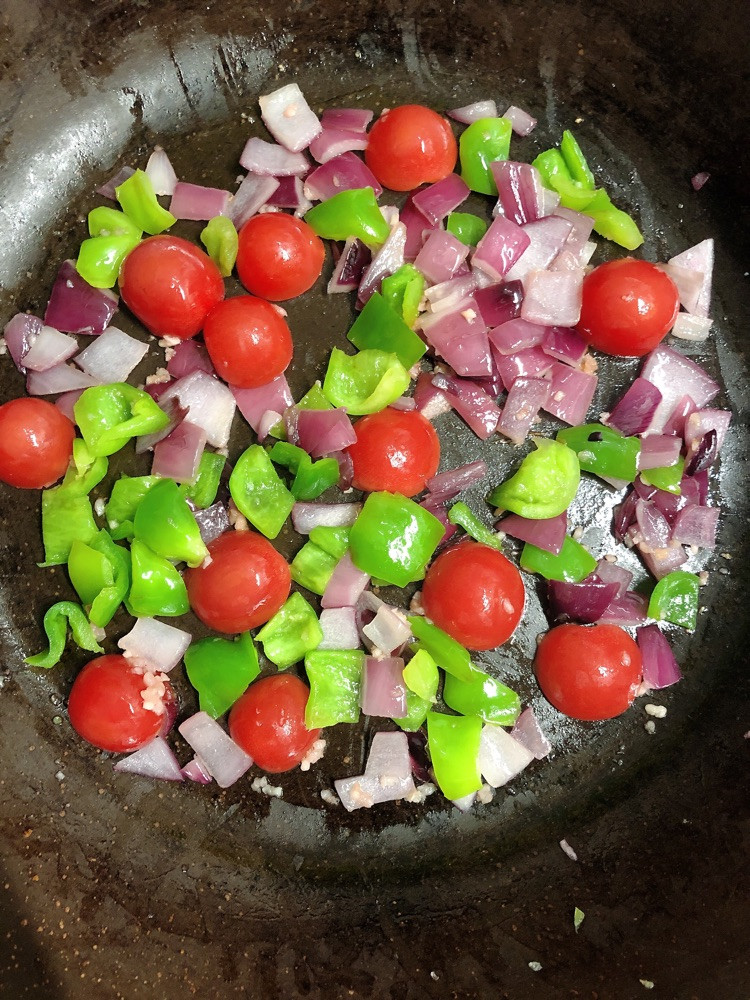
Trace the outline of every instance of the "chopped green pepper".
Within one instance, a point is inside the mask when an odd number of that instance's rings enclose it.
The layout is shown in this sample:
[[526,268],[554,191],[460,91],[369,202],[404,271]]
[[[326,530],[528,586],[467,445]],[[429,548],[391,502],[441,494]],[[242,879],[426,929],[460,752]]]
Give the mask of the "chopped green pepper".
[[433,705],[432,701],[421,697],[407,688],[406,693],[406,714],[402,717],[392,719],[403,731],[410,732],[417,731],[424,723]]
[[45,555],[45,566],[59,565],[67,562],[74,541],[89,543],[98,532],[89,496],[76,489],[62,484],[56,488],[43,490],[41,506],[42,522],[42,532]]
[[616,430],[599,423],[592,423],[560,430],[556,436],[557,440],[563,442],[576,452],[581,470],[601,476],[632,482],[638,474],[637,466],[641,448],[640,438],[634,436],[626,437]]
[[284,441],[279,441],[270,450],[269,455],[272,461],[289,469],[295,474],[290,490],[295,500],[308,501],[316,499],[326,490],[337,483],[340,477],[340,469],[337,460],[331,457],[322,458],[314,463],[310,457],[303,449]]
[[320,382],[316,381],[299,401],[296,405],[297,409],[308,410],[327,410],[335,408],[327,399],[322,389]]
[[320,203],[308,211],[304,218],[318,236],[328,239],[343,241],[354,236],[370,246],[382,244],[388,237],[390,229],[381,212],[372,188],[366,188],[343,191]]
[[450,674],[446,675],[443,693],[443,700],[447,706],[463,715],[476,716],[487,722],[507,726],[513,725],[520,713],[520,699],[517,693],[485,672],[473,667],[469,681],[460,680]]
[[350,552],[353,563],[362,571],[396,586],[404,587],[409,583],[423,578],[427,564],[446,531],[437,518],[412,500],[401,495],[385,492],[370,493],[350,531]]
[[391,308],[395,312],[400,316],[408,326],[412,327],[419,313],[419,307],[425,287],[425,278],[411,263],[405,263],[392,274],[384,278],[381,285],[381,295]]
[[569,130],[564,130],[560,146],[560,150],[563,158],[573,180],[584,188],[595,189],[595,178],[576,139]]
[[238,509],[262,534],[271,539],[277,536],[295,503],[295,498],[280,479],[265,449],[259,445],[251,445],[237,460],[229,480],[230,493]]
[[137,242],[142,236],[142,230],[126,215],[120,210],[107,206],[98,206],[90,211],[87,218],[89,235],[93,237],[114,235],[131,237]]
[[448,513],[448,519],[452,524],[462,526],[467,534],[479,542],[502,551],[502,542],[498,534],[487,527],[470,509],[462,500],[452,506]]
[[68,559],[68,571],[71,582],[83,605],[91,605],[104,588],[112,585],[114,581],[114,570],[106,555],[94,549],[89,545],[77,539],[72,543]]
[[208,555],[208,550],[201,537],[199,527],[182,491],[172,479],[164,478],[153,485],[143,498],[137,508],[134,519],[134,537],[147,545],[155,553],[166,559],[185,562],[192,567],[198,567]]
[[210,220],[200,234],[200,238],[210,258],[214,261],[223,277],[231,276],[236,261],[238,249],[238,234],[233,222],[226,216],[216,216]]
[[489,195],[497,195],[497,187],[490,168],[493,162],[508,159],[512,129],[511,120],[500,117],[478,119],[470,124],[461,135],[459,141],[459,152],[462,178],[471,190]]
[[648,609],[649,616],[657,620],[666,621],[692,631],[696,628],[699,602],[699,592],[700,582],[696,574],[678,570],[670,573],[657,582],[650,599]]
[[43,627],[49,643],[48,652],[36,654],[25,659],[26,664],[50,669],[59,662],[63,654],[69,625],[75,642],[81,648],[90,652],[103,653],[103,648],[98,644],[85,613],[79,605],[68,601],[58,602],[48,609],[43,620]]
[[160,481],[160,477],[154,476],[128,477],[124,475],[114,483],[108,502],[105,507],[105,515],[111,537],[118,540],[132,538],[134,529],[133,522],[138,506],[151,488]]
[[338,560],[343,557],[349,546],[349,528],[320,525],[313,528],[309,534],[309,539],[330,555]]
[[74,415],[85,442],[93,456],[107,456],[119,450],[133,437],[147,434],[164,429],[169,423],[169,417],[146,392],[124,383],[114,383],[107,385],[90,387],[83,392],[74,405]]
[[260,672],[257,652],[250,632],[244,632],[234,640],[215,637],[207,637],[191,644],[184,656],[185,667],[189,681],[199,694],[199,708],[215,719],[229,710]]
[[150,179],[144,170],[138,169],[135,173],[115,189],[115,194],[124,212],[133,223],[142,230],[152,235],[158,234],[169,228],[177,221],[175,217],[160,205],[157,199]]
[[312,607],[298,592],[294,592],[276,614],[263,627],[257,634],[257,639],[263,644],[265,656],[280,669],[284,669],[303,659],[306,655],[316,649],[323,639],[323,633],[316,615]]
[[410,376],[395,354],[373,349],[362,350],[352,357],[337,348],[333,348],[323,384],[323,392],[333,405],[343,407],[352,415],[362,415],[382,410],[404,393],[410,385]]
[[477,761],[483,724],[480,718],[448,715],[429,711],[427,718],[428,746],[437,783],[445,797],[452,800],[459,799],[479,790],[482,783]]
[[177,616],[189,612],[187,592],[183,579],[172,563],[150,550],[148,546],[138,539],[134,539],[131,546],[132,578],[130,592],[126,601],[126,607],[135,617]]
[[89,612],[89,619],[93,624],[103,628],[110,622],[120,604],[129,592],[131,580],[131,560],[129,552],[121,546],[116,545],[106,530],[101,530],[90,543],[90,547],[108,560],[112,570],[113,580],[94,597]]
[[367,301],[348,333],[348,338],[359,350],[376,349],[395,354],[403,366],[408,369],[420,359],[427,349],[427,345],[406,323],[399,312],[396,312],[381,294],[375,292]]
[[221,480],[221,476],[226,462],[225,456],[204,450],[201,456],[195,481],[187,487],[187,495],[198,508],[204,509],[212,505],[216,498]]
[[471,213],[453,212],[448,215],[446,222],[446,229],[464,244],[468,246],[475,247],[487,231],[488,225],[482,218]]
[[639,476],[645,484],[675,495],[680,495],[685,461],[684,457],[679,457],[677,461],[671,466],[656,468],[642,471]]
[[460,644],[440,628],[431,623],[421,616],[409,616],[408,620],[413,634],[418,641],[415,645],[417,649],[428,652],[437,665],[460,680],[467,682],[471,680],[473,668],[469,652]]
[[305,725],[309,730],[333,725],[340,722],[355,723],[359,720],[364,653],[359,650],[321,650],[308,653],[305,658],[305,668],[310,688],[305,715]]
[[81,244],[76,262],[76,270],[87,283],[96,288],[112,288],[117,281],[123,260],[140,241],[140,237],[113,234],[97,236],[84,240]]
[[330,554],[314,542],[310,540],[298,551],[290,565],[292,580],[312,592],[322,596],[331,577],[339,559]]
[[424,649],[419,649],[404,667],[403,676],[407,688],[422,699],[432,703],[436,700],[439,678],[438,667],[433,657]]
[[580,480],[580,468],[577,453],[563,443],[544,438],[534,438],[535,450],[526,456],[517,472],[509,479],[494,489],[486,499],[489,504],[531,519],[545,519],[557,516],[567,509],[575,496]]
[[567,535],[559,555],[554,555],[529,543],[525,543],[520,558],[520,565],[524,570],[537,573],[549,580],[576,583],[580,582],[596,569],[597,563],[593,556],[578,541]]

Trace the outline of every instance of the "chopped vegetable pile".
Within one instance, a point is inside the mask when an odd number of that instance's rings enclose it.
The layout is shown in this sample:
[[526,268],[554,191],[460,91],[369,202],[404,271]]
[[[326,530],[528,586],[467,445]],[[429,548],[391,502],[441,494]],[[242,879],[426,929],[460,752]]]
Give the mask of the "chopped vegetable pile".
[[[115,771],[229,787],[254,767],[273,774],[316,765],[324,753],[326,728],[357,724],[363,714],[380,720],[360,775],[343,761],[328,761],[339,801],[350,811],[388,801],[420,802],[437,789],[464,812],[552,752],[534,712],[496,672],[480,669],[471,654],[508,643],[524,616],[527,586],[543,580],[550,629],[540,637],[533,672],[553,708],[576,720],[607,720],[626,712],[636,697],[681,680],[667,634],[697,628],[702,577],[693,556],[715,547],[719,510],[710,503],[710,474],[728,431],[730,412],[709,407],[721,387],[666,336],[700,343],[709,336],[713,248],[710,238],[658,265],[627,255],[593,267],[594,233],[631,253],[644,242],[635,220],[613,203],[569,130],[556,148],[534,151],[531,163],[511,159],[511,147],[537,125],[528,112],[482,100],[444,115],[416,104],[389,109],[327,108],[319,119],[295,83],[260,97],[261,116],[274,142],[252,135],[239,158],[246,172],[235,193],[179,180],[165,151],[158,146],[142,170],[125,167],[98,192],[107,202],[92,209],[77,258],[62,263],[43,318],[20,312],[5,325],[5,342],[28,394],[0,405],[0,479],[15,488],[40,489],[44,566],[66,565],[72,590],[44,612],[48,649],[26,658],[32,667],[52,668],[64,657],[67,638],[94,655],[74,680],[67,707],[72,727],[90,745],[120,755]],[[356,316],[346,336],[333,337],[326,370],[296,402],[284,374],[294,362],[295,334],[281,303],[305,294],[313,307],[329,246],[334,259],[327,294],[352,293]],[[620,494],[608,553],[597,559],[567,519],[584,478]],[[515,471],[499,483],[484,458],[441,471],[440,428],[450,410],[483,442],[503,443]],[[609,414],[590,412],[606,355],[645,359]],[[181,662],[200,709],[185,718],[173,678]],[[165,365],[133,385],[150,345],[148,334],[165,348]],[[273,544],[287,525],[306,540],[289,564]],[[123,449],[134,454],[133,474],[112,478],[108,459]],[[112,325],[123,306],[147,331],[138,339]],[[649,578],[641,580],[617,561],[626,548],[638,552]],[[182,767],[168,738],[174,723],[194,754]],[[170,621],[192,612],[211,633],[198,638]],[[205,223],[198,242],[169,232],[181,219]],[[226,298],[225,278],[236,272],[247,293]],[[543,414],[558,424],[550,436],[533,433]],[[136,622],[113,643],[127,612]],[[402,599],[379,596],[383,587],[400,589]],[[487,502],[470,502],[480,485]]]

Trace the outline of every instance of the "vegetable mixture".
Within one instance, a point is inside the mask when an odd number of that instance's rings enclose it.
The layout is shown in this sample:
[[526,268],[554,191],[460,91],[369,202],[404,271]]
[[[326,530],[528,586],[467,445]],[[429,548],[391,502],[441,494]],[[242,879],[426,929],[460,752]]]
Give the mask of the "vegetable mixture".
[[[659,264],[630,256],[643,242],[635,220],[612,203],[571,132],[528,164],[510,158],[513,135],[528,136],[537,124],[523,109],[482,101],[443,114],[415,104],[388,109],[328,108],[319,119],[295,83],[260,97],[261,116],[274,142],[251,136],[239,160],[247,172],[234,193],[178,180],[166,153],[157,147],[144,169],[124,168],[102,189],[76,260],[62,263],[43,318],[20,312],[4,328],[8,350],[28,393],[0,406],[0,479],[14,487],[40,490],[44,566],[65,565],[78,601],[60,600],[44,613],[48,649],[26,659],[33,668],[55,667],[69,639],[93,655],[69,691],[68,712],[74,731],[95,747],[120,755],[115,770],[228,787],[254,766],[270,774],[311,767],[323,756],[327,728],[358,723],[362,713],[380,720],[361,774],[348,774],[345,762],[328,762],[339,799],[349,811],[389,800],[423,801],[435,788],[465,811],[551,751],[534,713],[501,678],[476,666],[471,654],[508,643],[524,615],[527,585],[543,579],[550,629],[540,637],[533,670],[544,697],[559,711],[578,720],[607,720],[626,712],[637,696],[675,684],[681,675],[662,626],[696,629],[701,578],[688,559],[715,546],[718,512],[709,502],[709,474],[727,433],[730,413],[709,407],[720,387],[667,336],[698,342],[708,337],[713,245],[710,239]],[[327,243],[335,261],[326,291],[356,297],[356,316],[345,339],[333,344],[324,376],[295,402],[284,374],[294,361],[294,334],[281,303],[311,292],[326,267]],[[610,554],[597,560],[567,523],[583,475],[620,494]],[[441,472],[440,416],[452,409],[480,440],[505,440],[516,471],[497,483],[483,459]],[[599,367],[611,355],[645,359],[610,413],[591,414]],[[128,381],[149,347],[112,324],[122,306],[165,348],[166,366],[138,386]],[[151,460],[150,472],[108,478],[109,458],[124,448]],[[182,662],[200,711],[185,719],[171,678]],[[615,558],[619,546],[637,550],[652,580],[644,588]],[[305,542],[289,564],[273,543],[289,520]],[[627,254],[592,267],[593,233]],[[199,245],[169,232],[180,219],[205,222]],[[168,736],[176,721],[194,756],[181,767]],[[173,621],[191,611],[213,634],[197,639]],[[113,650],[113,620],[123,607],[136,621]],[[227,460],[236,408],[253,431],[241,428],[242,449]],[[553,437],[532,433],[542,413],[558,422]],[[224,279],[235,271],[247,293],[227,298]],[[480,483],[487,502],[477,511],[463,497]],[[521,543],[519,566],[508,554],[507,536]],[[401,602],[379,596],[382,587],[402,588]],[[100,483],[107,500],[90,500]]]

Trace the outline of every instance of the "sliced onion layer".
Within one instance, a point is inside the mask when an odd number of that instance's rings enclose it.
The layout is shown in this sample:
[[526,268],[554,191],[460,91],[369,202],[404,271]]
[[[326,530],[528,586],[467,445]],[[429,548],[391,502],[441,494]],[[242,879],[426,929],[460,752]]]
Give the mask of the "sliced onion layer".
[[179,663],[192,640],[191,634],[174,626],[149,617],[142,617],[137,619],[131,631],[118,640],[118,644],[127,658],[138,664],[147,666],[150,670],[168,673]]
[[129,773],[160,780],[177,781],[183,781],[184,777],[174,753],[164,738],[158,736],[135,752],[117,761],[113,769],[119,773]]
[[220,787],[225,788],[235,783],[253,764],[252,758],[243,751],[211,716],[204,712],[198,712],[186,720],[178,727],[181,734],[200,758],[206,769]]

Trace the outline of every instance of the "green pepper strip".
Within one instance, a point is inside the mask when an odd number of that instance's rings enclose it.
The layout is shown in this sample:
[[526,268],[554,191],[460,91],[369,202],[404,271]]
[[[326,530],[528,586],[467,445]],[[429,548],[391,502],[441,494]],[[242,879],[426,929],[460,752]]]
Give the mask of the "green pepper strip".
[[94,549],[89,545],[77,539],[72,543],[68,559],[68,571],[71,582],[83,605],[91,605],[103,590],[114,583],[114,569],[106,555]]
[[482,720],[475,717],[454,716],[430,712],[427,716],[428,746],[437,783],[445,797],[452,800],[459,799],[479,790],[482,784],[477,762],[482,729]]
[[293,471],[295,477],[290,489],[296,500],[308,501],[316,499],[326,490],[337,483],[340,477],[339,465],[335,458],[322,458],[314,463],[306,451],[287,442],[279,441],[271,448],[269,454],[272,461]]
[[229,480],[230,494],[240,512],[263,534],[269,539],[276,538],[294,505],[295,498],[278,476],[268,454],[261,445],[252,445],[238,458]]
[[147,434],[164,429],[169,424],[169,417],[147,393],[125,383],[113,383],[108,385],[91,387],[84,391],[74,405],[74,416],[86,444],[94,456],[106,456],[118,451],[133,437]]
[[140,540],[134,539],[131,546],[132,572],[132,582],[126,605],[131,614],[137,617],[178,616],[187,613],[190,608],[185,584],[180,574],[168,560],[154,553]]
[[238,249],[238,233],[232,221],[224,216],[216,216],[210,220],[199,236],[210,258],[214,261],[223,277],[230,276],[235,265]]
[[103,649],[98,643],[92,631],[91,626],[82,608],[77,604],[65,600],[55,604],[46,611],[43,621],[43,626],[50,647],[46,653],[40,653],[26,658],[25,662],[32,666],[51,668],[59,662],[63,654],[67,636],[67,629],[69,624],[75,642],[81,648],[90,652],[103,653]]
[[90,211],[87,218],[89,235],[92,237],[118,235],[131,237],[137,241],[142,237],[142,230],[129,218],[122,211],[106,206],[98,206]]
[[577,141],[570,130],[564,130],[560,146],[560,150],[568,170],[573,180],[584,188],[595,189],[595,178]]
[[413,501],[399,494],[376,492],[369,494],[359,515],[351,528],[349,537],[351,558],[357,568],[371,576],[403,588],[409,583],[423,578],[427,565],[445,532],[443,525],[429,512]]
[[318,595],[322,596],[338,562],[340,557],[335,557],[311,540],[304,544],[295,556],[290,565],[291,576],[293,581]]
[[512,130],[511,122],[507,119],[501,118],[483,118],[471,123],[459,137],[459,152],[462,178],[471,190],[489,195],[497,195],[498,191],[490,168],[492,163],[499,160],[508,160]]
[[474,248],[487,231],[488,225],[483,219],[471,213],[452,212],[448,216],[446,222],[446,229],[463,243]]
[[327,553],[338,560],[343,557],[349,547],[349,527],[334,527],[321,525],[312,529],[309,534],[309,539]]
[[84,240],[81,244],[75,266],[77,271],[87,283],[96,288],[112,288],[117,281],[123,260],[140,242],[140,237],[113,234],[97,236]]
[[469,652],[460,644],[445,632],[421,616],[409,616],[408,620],[414,636],[418,640],[415,644],[416,649],[427,651],[439,667],[458,679],[467,682],[471,681],[473,668]]
[[376,349],[395,354],[403,366],[408,369],[418,361],[427,350],[427,345],[407,324],[398,312],[396,312],[381,294],[375,292],[368,300],[349,331],[348,338],[359,350]]
[[433,706],[433,701],[421,697],[408,688],[406,691],[406,714],[400,718],[396,718],[392,720],[405,732],[414,732],[421,728]]
[[483,671],[473,668],[470,681],[462,681],[449,674],[446,675],[443,693],[443,700],[447,706],[463,715],[476,716],[487,722],[507,726],[513,725],[520,713],[520,698],[517,693]]
[[520,559],[521,568],[527,571],[537,573],[547,579],[573,583],[580,582],[596,569],[597,562],[589,552],[581,544],[568,535],[558,556],[554,555],[528,543],[524,545]]
[[364,663],[364,653],[359,650],[321,650],[308,653],[304,662],[310,689],[305,715],[305,725],[309,730],[333,725],[340,722],[355,723],[359,720],[362,674]]
[[301,594],[294,592],[282,607],[258,633],[256,638],[263,644],[265,656],[280,669],[284,669],[303,659],[306,655],[316,649],[323,639],[323,633],[314,610]]
[[641,448],[640,438],[636,437],[626,437],[614,429],[599,423],[592,423],[560,430],[555,437],[576,452],[581,470],[601,476],[631,482],[635,479],[638,473],[637,466]]
[[517,472],[509,479],[494,489],[486,499],[491,506],[511,511],[521,516],[532,519],[544,519],[558,516],[567,509],[576,494],[580,479],[580,468],[577,453],[563,443],[544,438],[534,438],[536,450],[526,456]]
[[114,483],[109,499],[105,507],[105,513],[110,535],[114,540],[128,539],[132,538],[134,531],[133,522],[138,506],[151,488],[160,481],[160,477],[154,476],[131,477],[123,476]]
[[448,519],[452,524],[461,526],[472,538],[481,543],[501,551],[502,547],[502,542],[499,536],[485,525],[470,509],[464,502],[460,501],[452,506],[448,513]]
[[439,681],[438,667],[433,657],[424,649],[418,649],[404,667],[403,676],[407,688],[422,699],[431,703],[435,703]]
[[92,623],[103,628],[109,623],[129,591],[131,582],[131,561],[129,551],[115,544],[108,533],[102,529],[90,543],[90,548],[104,556],[109,562],[113,576],[112,583],[102,588],[91,603],[89,618]]
[[680,495],[685,461],[684,457],[680,457],[672,466],[656,468],[642,471],[639,476],[645,484],[675,495]]
[[208,554],[208,550],[201,537],[199,527],[182,491],[172,479],[164,478],[152,486],[138,505],[134,519],[134,536],[149,547],[151,551],[166,559],[185,562],[192,567],[198,567]]
[[213,504],[217,495],[226,461],[225,456],[212,452],[204,451],[201,456],[195,482],[187,487],[187,495],[197,508],[204,509]]
[[199,708],[213,718],[217,718],[227,712],[260,673],[257,652],[250,632],[245,632],[233,640],[216,637],[207,637],[191,644],[184,656],[185,667],[189,681],[199,694]]
[[[108,462],[106,458],[91,459],[83,442],[77,449],[74,442],[74,458],[60,486],[43,491],[41,508],[42,514],[42,534],[45,553],[44,566],[59,565],[67,562],[73,542],[89,543],[97,533],[98,529],[94,520],[92,506],[87,494],[98,484],[107,472]],[[80,464],[76,468],[76,458]]]
[[699,593],[700,581],[695,574],[680,570],[669,573],[656,583],[649,602],[648,613],[651,618],[672,623],[691,631],[696,628],[699,602]]
[[411,328],[416,320],[419,313],[419,307],[425,288],[425,278],[411,263],[405,263],[393,274],[384,278],[381,285],[381,295],[395,313]]
[[133,223],[142,230],[152,235],[158,234],[169,228],[177,221],[175,217],[161,206],[157,200],[150,178],[143,170],[137,169],[135,173],[115,189],[115,194],[124,212]]
[[380,411],[393,402],[407,390],[410,384],[409,374],[395,354],[373,349],[368,349],[351,356],[334,347],[331,354],[323,385],[323,393],[333,405],[343,407],[352,415],[362,415]]
[[391,231],[379,208],[372,187],[343,191],[313,207],[305,215],[305,220],[319,237],[343,241],[354,236],[370,246],[383,244]]

